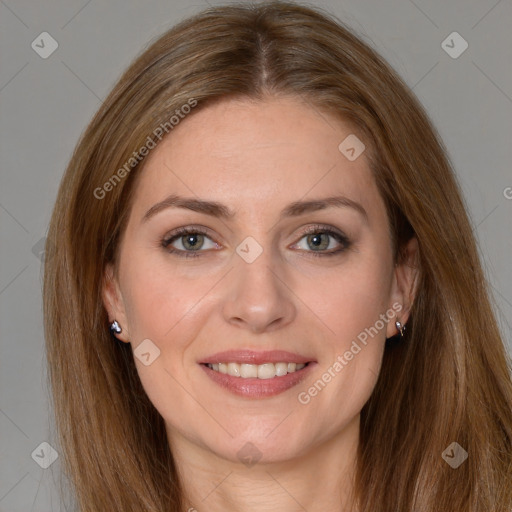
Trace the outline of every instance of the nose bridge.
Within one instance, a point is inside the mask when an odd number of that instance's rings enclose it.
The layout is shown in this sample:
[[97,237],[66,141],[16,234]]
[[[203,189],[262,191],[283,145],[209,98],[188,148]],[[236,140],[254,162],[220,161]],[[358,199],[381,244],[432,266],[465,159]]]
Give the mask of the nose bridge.
[[244,294],[256,297],[258,294],[266,296],[267,300],[270,300],[272,295],[280,293],[278,274],[283,272],[278,263],[276,263],[277,259],[274,249],[269,245],[258,249],[251,240],[246,240],[240,244],[237,250],[236,270],[239,274],[239,285]]
[[285,284],[284,267],[279,264],[280,260],[268,242],[269,246],[261,246],[253,237],[248,237],[240,243],[234,256],[234,268],[230,275],[230,291],[224,306],[224,314],[226,321],[254,331],[260,331],[285,325],[293,319],[295,310],[290,291]]

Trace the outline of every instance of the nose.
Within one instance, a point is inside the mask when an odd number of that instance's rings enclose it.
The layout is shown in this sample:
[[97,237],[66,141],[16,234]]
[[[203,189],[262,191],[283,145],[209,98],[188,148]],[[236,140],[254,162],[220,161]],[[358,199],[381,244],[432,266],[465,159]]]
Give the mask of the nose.
[[234,326],[258,333],[280,329],[292,322],[296,314],[296,307],[293,299],[294,295],[288,282],[283,267],[272,262],[271,252],[264,250],[254,262],[248,263],[235,254],[235,267],[228,277],[230,283],[223,308],[224,319]]

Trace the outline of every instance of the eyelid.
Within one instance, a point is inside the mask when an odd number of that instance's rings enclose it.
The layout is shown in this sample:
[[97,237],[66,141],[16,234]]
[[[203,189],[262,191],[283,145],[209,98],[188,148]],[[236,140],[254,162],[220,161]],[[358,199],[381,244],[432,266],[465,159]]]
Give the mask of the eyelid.
[[308,226],[305,230],[302,230],[300,237],[292,246],[297,245],[306,235],[319,233],[326,234],[336,239],[336,240],[342,247],[334,250],[326,251],[304,251],[306,254],[314,256],[332,256],[343,252],[351,247],[352,242],[344,232],[338,229],[328,225],[317,224],[313,224]]
[[210,230],[204,226],[192,225],[188,225],[177,228],[166,234],[162,239],[160,243],[168,252],[185,256],[189,255],[194,256],[202,252],[208,252],[203,250],[193,251],[184,251],[180,249],[174,249],[176,248],[168,249],[171,243],[189,234],[200,234],[210,239],[215,245],[219,246],[219,245],[212,236]]
[[314,233],[321,232],[325,233],[336,234],[339,236],[348,240],[348,237],[340,230],[331,226],[322,224],[309,224],[305,229],[301,231],[301,236]]
[[179,237],[179,235],[185,235],[191,233],[198,233],[207,236],[211,237],[211,231],[210,229],[200,225],[186,225],[188,226],[183,226],[170,231],[166,233],[162,239],[163,242],[168,242],[173,239]]

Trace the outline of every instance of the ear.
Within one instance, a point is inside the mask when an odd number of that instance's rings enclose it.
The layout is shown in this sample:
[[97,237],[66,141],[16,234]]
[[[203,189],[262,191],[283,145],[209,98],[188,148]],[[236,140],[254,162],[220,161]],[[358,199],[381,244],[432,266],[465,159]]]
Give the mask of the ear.
[[[387,327],[387,337],[395,336],[399,332],[395,325],[395,321],[399,321],[403,325],[407,323],[416,294],[419,275],[419,246],[416,237],[412,237],[402,250],[402,256],[399,262],[395,264],[393,279],[390,297],[390,308],[398,312],[395,320],[388,322]],[[398,311],[397,304],[402,308]]]
[[113,264],[108,264],[105,268],[102,286],[102,293],[103,303],[107,311],[109,319],[109,326],[115,319],[121,327],[122,332],[114,335],[120,340],[129,344],[130,337],[129,336],[128,324],[122,295],[115,274]]

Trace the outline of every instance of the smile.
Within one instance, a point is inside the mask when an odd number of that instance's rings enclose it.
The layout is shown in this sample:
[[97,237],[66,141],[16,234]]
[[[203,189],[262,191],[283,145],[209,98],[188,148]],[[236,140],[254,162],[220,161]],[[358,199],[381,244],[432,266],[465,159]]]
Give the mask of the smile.
[[313,357],[282,350],[270,350],[258,351],[241,349],[221,352],[203,358],[198,361],[200,366],[211,381],[232,394],[248,399],[257,399],[268,398],[286,392],[308,378],[318,364]]

